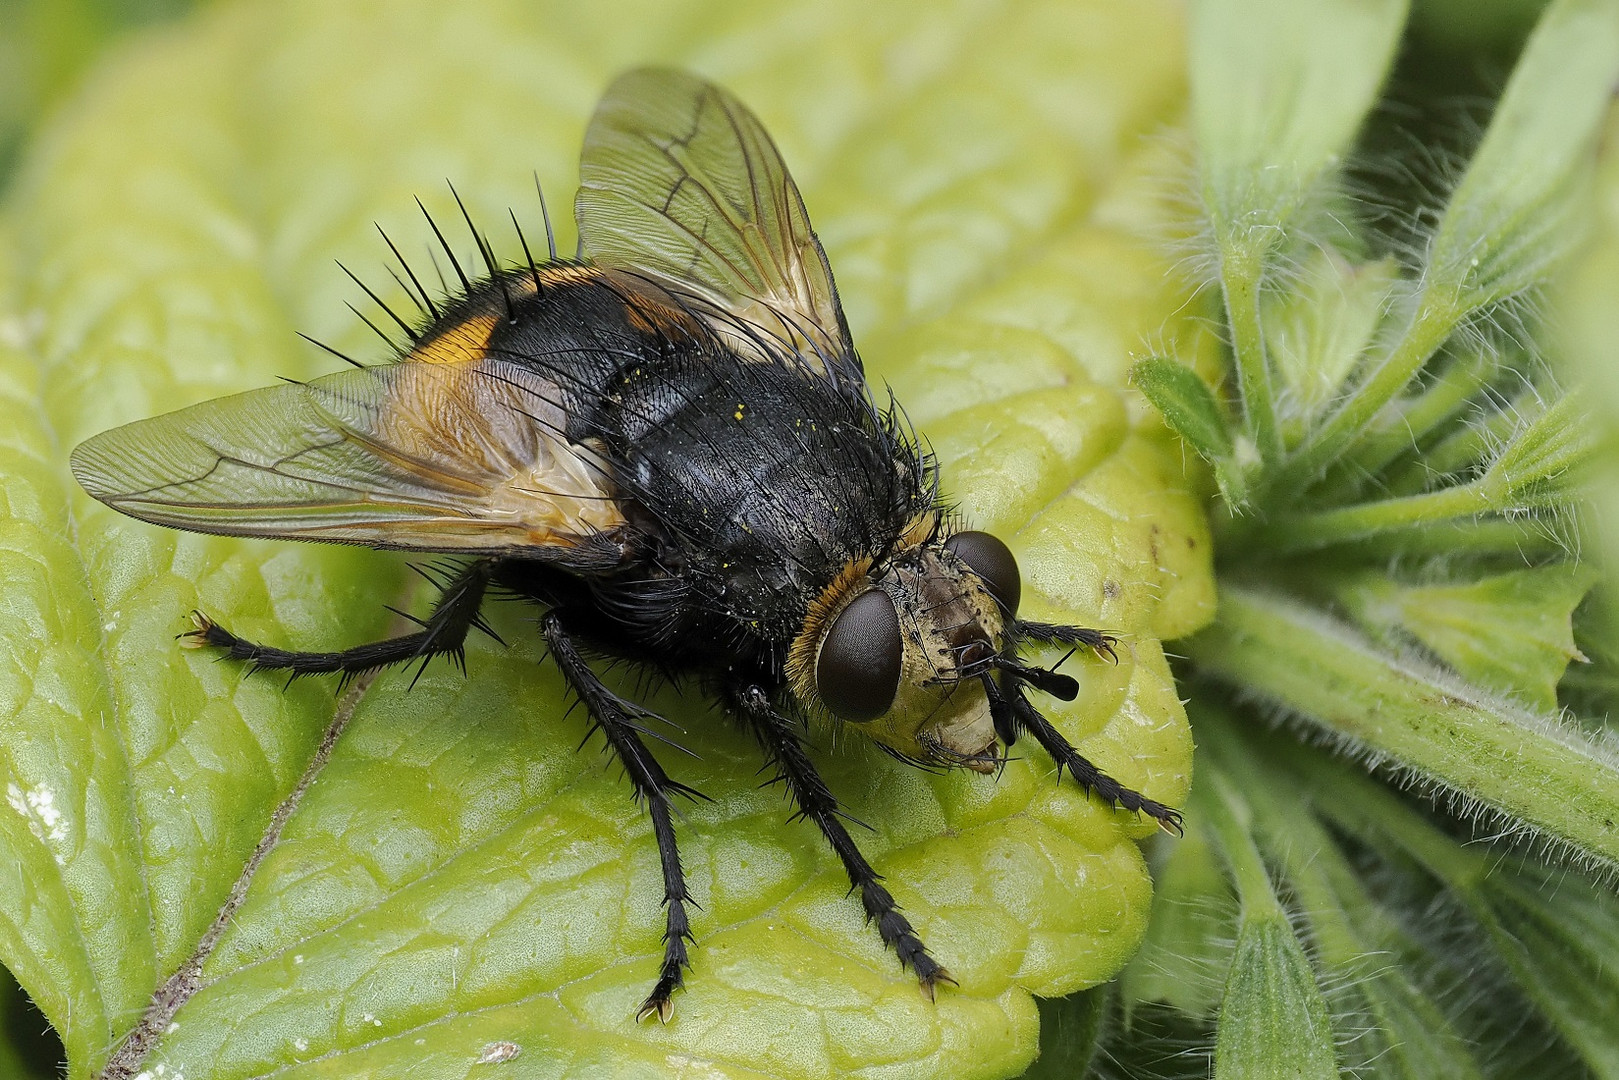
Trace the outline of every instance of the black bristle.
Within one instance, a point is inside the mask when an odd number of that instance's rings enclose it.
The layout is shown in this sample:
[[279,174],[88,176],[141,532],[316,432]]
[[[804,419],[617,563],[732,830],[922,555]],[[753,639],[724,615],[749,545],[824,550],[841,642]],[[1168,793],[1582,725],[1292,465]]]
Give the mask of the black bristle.
[[395,244],[379,224],[377,230],[415,288],[420,295],[420,303],[435,321],[440,318],[440,313],[427,291],[422,285],[407,261],[403,258]]
[[401,278],[398,272],[391,267],[385,267],[392,278],[406,294],[420,315],[429,315],[428,309],[424,307],[421,300],[411,288],[405,284],[405,280]]
[[351,303],[345,303],[345,306],[394,351],[400,351],[400,347],[384,332]]
[[[454,253],[436,222],[418,198],[416,202],[431,228],[442,249],[449,259],[461,284],[463,292],[471,292],[471,283],[455,256]],[[433,263],[437,269],[436,258]]]
[[540,276],[522,229],[515,216],[515,211],[508,211],[520,242],[535,289],[537,296],[541,291],[541,281]]
[[418,341],[419,337],[412,325],[404,319],[387,304],[362,280],[340,261],[336,261],[339,269],[364,291],[368,297],[398,325],[412,342]]
[[361,363],[321,341],[299,331],[298,336],[313,345],[354,367],[363,370],[368,366]]
[[555,236],[543,189],[536,170],[534,174],[535,187],[539,198],[542,213],[542,217],[545,227],[550,261],[556,263],[558,256]]
[[466,224],[482,257],[491,280],[498,285],[503,299],[507,321],[511,323],[516,323],[516,315],[512,300],[504,278],[499,271],[492,249],[486,237],[479,232],[472,220],[469,212],[454,185],[450,183],[449,187]]
[[432,265],[441,287],[440,292],[440,296],[449,296],[450,291],[441,268],[437,262],[433,250],[430,246],[427,250],[430,263]]

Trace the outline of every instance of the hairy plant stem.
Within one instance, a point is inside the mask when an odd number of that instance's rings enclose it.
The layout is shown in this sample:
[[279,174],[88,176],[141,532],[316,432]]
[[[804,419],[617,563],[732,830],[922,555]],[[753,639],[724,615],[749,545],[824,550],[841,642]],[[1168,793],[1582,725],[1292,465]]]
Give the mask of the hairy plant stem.
[[1425,292],[1409,327],[1388,355],[1343,402],[1265,482],[1265,489],[1283,499],[1293,497],[1313,486],[1352,444],[1366,435],[1384,408],[1406,389],[1428,361],[1442,347],[1466,312],[1457,290],[1447,288]]
[[1394,498],[1276,518],[1247,532],[1247,543],[1260,544],[1271,555],[1283,555],[1325,548],[1388,532],[1468,517],[1496,509],[1498,486],[1476,481],[1421,494]]
[[1221,284],[1229,322],[1245,417],[1263,462],[1273,463],[1281,459],[1284,450],[1272,392],[1272,386],[1259,312],[1259,285],[1262,269],[1262,258],[1233,244],[1223,246]]
[[1607,868],[1619,868],[1619,766],[1579,732],[1551,717],[1537,715],[1487,694],[1418,661],[1396,657],[1373,646],[1351,628],[1293,600],[1229,582],[1222,592],[1219,618],[1213,626],[1184,643],[1185,651],[1200,670],[1307,719],[1355,746],[1392,762],[1421,779],[1501,812]]
[[[1364,486],[1367,478],[1378,476],[1403,455],[1425,444],[1441,426],[1452,424],[1468,403],[1499,369],[1501,360],[1492,350],[1480,348],[1451,364],[1417,395],[1401,401],[1367,432],[1334,468],[1339,480],[1330,490],[1334,502],[1349,502]],[[1440,470],[1423,469],[1425,476]]]
[[1219,772],[1211,772],[1207,779],[1209,795],[1201,806],[1219,843],[1238,893],[1244,919],[1273,918],[1285,921],[1287,916],[1276,895],[1252,832],[1252,812],[1242,795],[1225,775]]

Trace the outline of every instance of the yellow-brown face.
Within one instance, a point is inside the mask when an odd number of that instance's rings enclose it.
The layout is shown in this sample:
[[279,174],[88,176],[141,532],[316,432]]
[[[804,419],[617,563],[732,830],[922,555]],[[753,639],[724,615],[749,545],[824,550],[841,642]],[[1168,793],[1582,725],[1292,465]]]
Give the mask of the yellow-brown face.
[[917,546],[877,566],[858,567],[832,588],[826,608],[807,624],[793,663],[793,686],[800,699],[818,702],[839,718],[857,725],[872,738],[907,757],[928,764],[992,771],[997,763],[996,734],[982,677],[1001,650],[1006,622],[1015,614],[1020,592],[1019,572],[1010,551],[996,538],[981,532],[965,532]]

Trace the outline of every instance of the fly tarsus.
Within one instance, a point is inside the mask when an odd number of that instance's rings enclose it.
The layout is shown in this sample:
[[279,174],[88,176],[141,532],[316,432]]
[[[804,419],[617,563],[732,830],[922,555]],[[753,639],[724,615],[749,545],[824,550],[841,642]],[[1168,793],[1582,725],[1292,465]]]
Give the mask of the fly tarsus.
[[1074,626],[1018,620],[1010,628],[1011,637],[1021,641],[1029,641],[1046,644],[1088,647],[1097,654],[1117,663],[1115,647],[1119,640],[1116,636],[1099,630]]
[[[664,865],[665,881],[666,926],[664,936],[665,954],[657,983],[635,1014],[638,1023],[654,1015],[667,1024],[673,1015],[672,993],[683,985],[683,971],[690,966],[687,944],[696,942],[690,930],[685,904],[691,902],[685,888],[667,796],[645,799]],[[675,879],[670,878],[669,867],[672,859]]]
[[1147,815],[1155,820],[1163,830],[1178,835],[1184,835],[1182,813],[1120,783],[1078,752],[1068,741],[1024,696],[1017,676],[1008,674],[1005,685],[999,684],[993,676],[985,675],[982,680],[990,702],[992,720],[999,738],[1009,748],[1023,731],[1028,731],[1046,750],[1057,766],[1059,777],[1065,768],[1081,786],[1112,806]]

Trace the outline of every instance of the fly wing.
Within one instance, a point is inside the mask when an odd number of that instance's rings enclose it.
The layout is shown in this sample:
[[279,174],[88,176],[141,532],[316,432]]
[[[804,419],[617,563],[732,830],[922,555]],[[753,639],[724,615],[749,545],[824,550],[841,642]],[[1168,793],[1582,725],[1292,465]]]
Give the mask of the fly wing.
[[862,378],[827,258],[812,229],[799,192],[771,138],[756,117],[728,91],[686,73],[664,69],[638,69],[622,75],[609,87],[594,115],[585,138],[576,213],[585,253],[600,265],[651,276],[678,295],[694,291],[715,310],[704,312],[717,329],[746,349],[759,331],[787,344],[822,371]]
[[562,435],[565,419],[554,386],[514,365],[484,358],[450,363],[409,362],[372,367],[225,397],[104,432],[76,447],[70,463],[75,476],[89,494],[123,513],[162,525],[215,534],[345,542],[382,548],[538,556],[547,549],[570,549],[623,525],[606,467],[588,449],[568,442]]

